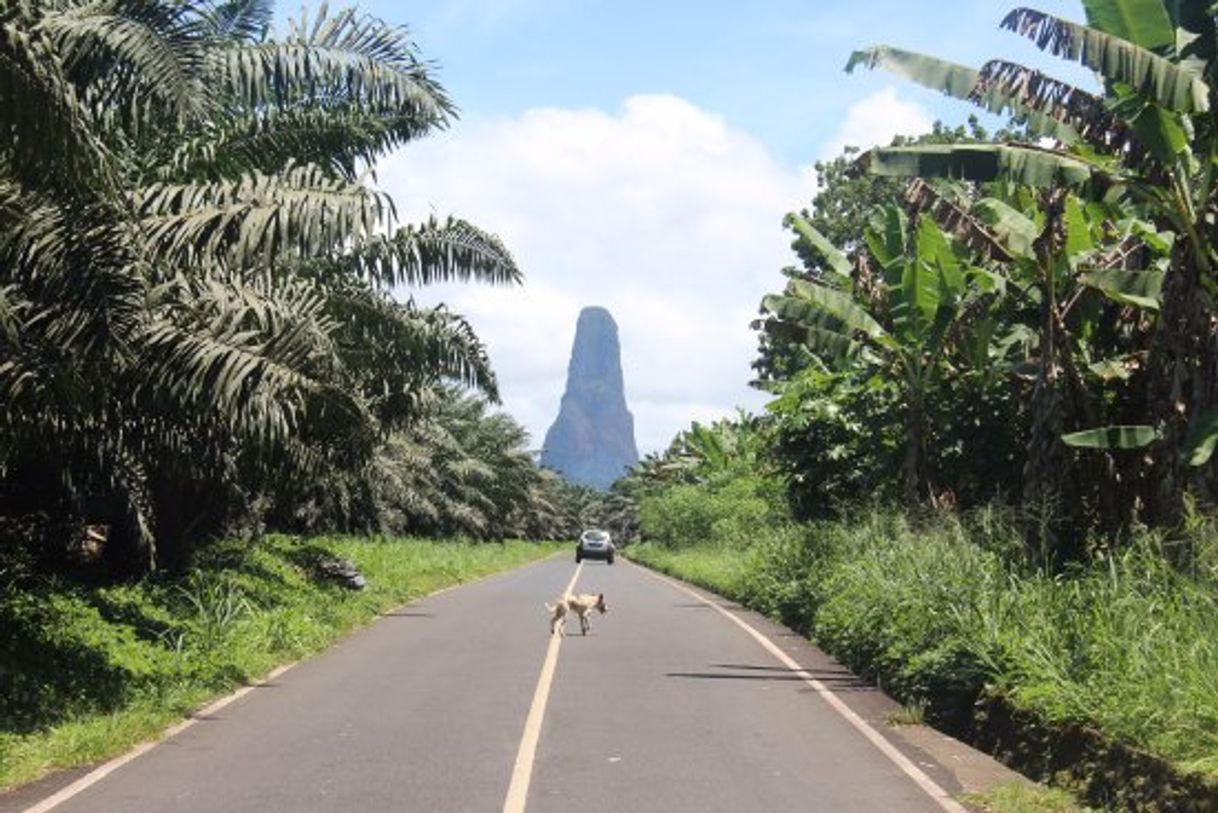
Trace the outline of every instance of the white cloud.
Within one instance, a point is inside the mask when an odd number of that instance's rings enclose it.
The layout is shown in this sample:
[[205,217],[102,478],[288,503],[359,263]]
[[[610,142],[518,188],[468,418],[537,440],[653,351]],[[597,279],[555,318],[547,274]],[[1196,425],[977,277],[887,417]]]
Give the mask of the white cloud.
[[836,157],[848,146],[865,150],[875,146],[887,146],[895,135],[916,136],[932,130],[933,121],[929,113],[916,103],[899,99],[896,87],[889,86],[849,106],[839,130],[822,151],[821,158],[828,159]]
[[756,340],[748,325],[763,294],[782,285],[778,269],[791,262],[789,238],[780,225],[783,213],[808,202],[812,190],[807,175],[780,166],[756,139],[680,98],[649,94],[628,98],[620,111],[535,109],[513,118],[467,126],[409,148],[380,164],[380,185],[394,196],[404,220],[414,220],[433,212],[458,214],[503,237],[527,275],[524,287],[513,290],[454,285],[414,292],[421,301],[443,301],[468,317],[489,346],[507,409],[530,430],[537,446],[558,411],[578,309],[588,304],[609,307],[620,329],[627,400],[634,414],[641,453],[660,449],[692,420],[731,414],[737,405],[757,410],[766,398],[747,387]]

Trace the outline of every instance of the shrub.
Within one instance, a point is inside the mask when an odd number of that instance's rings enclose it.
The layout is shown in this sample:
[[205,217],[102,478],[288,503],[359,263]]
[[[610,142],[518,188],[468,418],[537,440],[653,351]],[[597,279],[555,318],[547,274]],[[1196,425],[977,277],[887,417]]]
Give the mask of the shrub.
[[647,538],[662,546],[674,548],[703,543],[732,546],[747,546],[758,540],[761,530],[781,524],[781,512],[777,507],[771,482],[759,477],[737,477],[715,488],[693,485],[676,485],[656,495],[645,497],[640,506],[640,518]]

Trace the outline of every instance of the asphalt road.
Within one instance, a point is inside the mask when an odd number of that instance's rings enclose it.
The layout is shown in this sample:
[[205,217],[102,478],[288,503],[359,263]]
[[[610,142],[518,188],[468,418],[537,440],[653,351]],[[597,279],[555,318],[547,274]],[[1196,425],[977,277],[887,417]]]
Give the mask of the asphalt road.
[[[799,638],[751,614],[735,612],[778,644],[807,674],[795,672],[719,611],[638,567],[620,560],[618,564],[584,563],[576,590],[605,593],[610,613],[593,618],[591,634],[581,638],[574,620],[561,644],[527,784],[527,811],[601,811],[940,811],[945,809],[803,678],[810,674],[850,706],[935,783],[955,794],[960,788],[952,758],[932,755],[883,723],[893,705]],[[553,559],[436,595],[389,614],[323,655],[300,664],[133,760],[53,809],[67,813],[149,813],[205,811],[502,811],[550,640],[543,602],[556,597],[576,574],[573,560]]]

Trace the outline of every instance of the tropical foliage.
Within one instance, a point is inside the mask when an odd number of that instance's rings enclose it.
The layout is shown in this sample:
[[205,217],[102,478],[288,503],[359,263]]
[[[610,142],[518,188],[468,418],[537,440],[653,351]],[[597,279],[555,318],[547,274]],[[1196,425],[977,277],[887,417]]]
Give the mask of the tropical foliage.
[[[1137,522],[1177,527],[1187,492],[1209,501],[1218,482],[1212,458],[1218,373],[1213,297],[1216,136],[1211,89],[1218,70],[1214,13],[1205,4],[1085,0],[1086,26],[1020,7],[1001,24],[1053,54],[1095,69],[1102,85],[1098,93],[1067,85],[1032,69],[996,59],[977,69],[885,45],[852,54],[846,69],[883,68],[1016,122],[994,139],[935,137],[871,151],[833,176],[809,212],[788,215],[803,268],[786,270],[787,287],[762,302],[762,384],[776,392],[780,447],[796,450],[792,494],[797,496],[799,477],[815,470],[817,483],[868,484],[894,469],[894,453],[901,455],[904,499],[913,505],[966,505],[1001,494],[1024,510],[1028,541],[1051,558],[1079,558],[1091,530],[1113,541]],[[948,451],[989,460],[996,489],[978,489],[971,472],[935,458]],[[997,419],[998,456],[973,429],[987,420],[975,410],[980,400]],[[898,435],[893,433],[892,412],[906,416]]]
[[104,553],[117,573],[183,565],[197,544],[273,505],[268,519],[287,521],[316,507],[321,482],[377,483],[383,517],[353,521],[346,492],[323,497],[344,506],[312,513],[341,524],[387,524],[493,536],[513,531],[506,504],[526,489],[522,472],[530,467],[518,428],[451,394],[449,386],[470,387],[494,401],[497,386],[481,342],[459,314],[393,299],[389,290],[441,281],[519,282],[522,274],[498,238],[456,218],[401,225],[392,200],[369,183],[375,159],[455,120],[455,108],[405,30],[350,10],[301,14],[280,37],[271,36],[272,4],[266,0],[203,0],[191,3],[65,0],[5,4],[0,20],[0,231],[0,512],[5,540],[38,538],[37,555],[53,559],[81,535],[85,523],[107,528]]
[[[1211,227],[1216,205],[1214,157],[1217,148],[1213,88],[1218,72],[1218,37],[1213,10],[1202,2],[1128,2],[1085,0],[1086,25],[1021,7],[1007,15],[1001,25],[1055,55],[1095,70],[1103,86],[1098,94],[1068,85],[1027,67],[995,59],[975,71],[925,56],[882,46],[855,53],[847,67],[883,67],[953,96],[1019,117],[1031,133],[1053,142],[881,149],[865,158],[870,170],[883,176],[950,178],[1035,189],[1041,218],[1039,243],[1028,247],[1040,257],[1043,278],[1068,298],[1068,288],[1044,276],[1052,266],[1067,265],[1075,271],[1077,282],[1103,293],[1124,309],[1124,329],[1141,335],[1113,365],[1093,357],[1104,373],[1126,380],[1133,398],[1120,422],[1094,422],[1066,434],[1066,444],[1089,449],[1102,468],[1121,467],[1116,449],[1146,448],[1147,454],[1123,478],[1121,515],[1137,510],[1145,520],[1170,526],[1180,521],[1183,494],[1189,489],[1207,497],[1213,492],[1215,470],[1209,461],[1216,401],[1213,287],[1215,252]],[[1045,403],[1077,387],[1068,357],[1091,350],[1092,335],[1061,320],[1069,298],[1043,305],[1039,416],[1034,419],[1047,436],[1066,423]],[[1040,439],[1040,457],[1062,457],[1061,444]],[[1086,213],[1102,218],[1087,228],[1079,219]]]

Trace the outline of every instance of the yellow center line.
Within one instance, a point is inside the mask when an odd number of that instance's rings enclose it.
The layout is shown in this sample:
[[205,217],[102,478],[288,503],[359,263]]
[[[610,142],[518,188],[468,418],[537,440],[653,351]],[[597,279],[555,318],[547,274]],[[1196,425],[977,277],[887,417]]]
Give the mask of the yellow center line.
[[[549,643],[518,750],[509,787],[503,808],[503,813],[524,813],[530,781],[543,719],[557,663],[562,636],[557,634],[551,634]],[[572,594],[578,580],[583,564],[580,562],[562,595]]]

